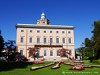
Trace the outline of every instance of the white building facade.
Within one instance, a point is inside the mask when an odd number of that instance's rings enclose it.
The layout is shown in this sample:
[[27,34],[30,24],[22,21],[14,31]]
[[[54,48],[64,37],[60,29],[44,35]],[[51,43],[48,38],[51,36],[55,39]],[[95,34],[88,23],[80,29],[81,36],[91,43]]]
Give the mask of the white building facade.
[[43,13],[42,12],[41,17],[38,21],[37,19],[37,24],[17,24],[16,27],[17,32],[16,37],[16,39],[17,51],[20,52],[20,53],[28,58],[28,50],[26,50],[30,47],[39,47],[39,56],[43,56],[46,60],[51,61],[57,59],[61,58],[60,57],[58,53],[58,50],[62,48],[68,49],[72,56],[75,57],[74,41],[74,27],[72,26],[55,25],[50,25],[50,21],[47,19],[46,18],[45,14]]

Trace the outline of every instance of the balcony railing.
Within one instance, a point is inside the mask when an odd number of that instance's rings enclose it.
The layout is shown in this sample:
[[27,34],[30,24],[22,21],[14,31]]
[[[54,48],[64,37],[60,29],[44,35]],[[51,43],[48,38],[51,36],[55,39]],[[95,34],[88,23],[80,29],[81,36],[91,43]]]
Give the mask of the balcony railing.
[[49,45],[47,46],[56,45],[62,45],[60,46],[68,45],[66,46],[70,45],[74,45],[74,43],[70,43],[69,45],[69,43],[65,43],[59,42],[60,43],[52,42],[54,43],[46,42],[47,43],[41,42],[37,43],[37,42],[28,43],[24,42],[23,43],[17,42],[17,45],[23,45],[21,46],[26,45]]
[[42,42],[38,43],[33,43],[36,45],[63,45],[63,43],[53,43],[55,42],[51,43],[47,42],[46,43]]

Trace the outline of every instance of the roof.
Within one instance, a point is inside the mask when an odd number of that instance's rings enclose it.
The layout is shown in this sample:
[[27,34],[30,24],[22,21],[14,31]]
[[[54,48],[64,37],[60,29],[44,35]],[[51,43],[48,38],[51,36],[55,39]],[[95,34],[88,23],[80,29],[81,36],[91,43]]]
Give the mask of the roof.
[[74,29],[74,27],[73,26],[69,26],[59,25],[43,25],[31,24],[18,24],[17,23],[16,28],[35,28],[48,29]]

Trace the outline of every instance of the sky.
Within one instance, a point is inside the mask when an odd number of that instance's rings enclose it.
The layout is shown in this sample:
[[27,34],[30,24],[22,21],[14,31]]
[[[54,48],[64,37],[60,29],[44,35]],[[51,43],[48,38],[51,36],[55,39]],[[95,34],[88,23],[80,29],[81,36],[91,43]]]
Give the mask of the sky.
[[49,19],[51,24],[62,25],[70,26],[70,25],[75,27],[74,32],[75,39],[74,37],[75,43],[75,48],[76,48],[80,47],[85,38],[91,38],[93,34],[91,32],[93,29],[93,22],[96,20],[100,20],[100,0],[0,0],[0,30],[2,31],[2,35],[5,41],[10,40],[16,40],[16,24],[20,23],[31,24],[36,24],[36,21],[41,18],[40,17],[40,16],[43,11],[46,15],[46,18]]

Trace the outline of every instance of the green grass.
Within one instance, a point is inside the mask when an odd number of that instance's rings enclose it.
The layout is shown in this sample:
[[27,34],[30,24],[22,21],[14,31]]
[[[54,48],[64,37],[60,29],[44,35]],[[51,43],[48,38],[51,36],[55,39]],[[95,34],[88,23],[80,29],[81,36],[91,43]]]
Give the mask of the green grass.
[[93,63],[88,61],[90,60],[84,60],[84,64],[95,65],[100,65],[99,63]]
[[[100,71],[99,73],[100,69],[100,68],[84,68],[86,69],[81,71],[75,70],[69,70],[70,67],[72,67],[67,65],[61,64],[61,67],[58,69],[51,69],[52,66],[41,69],[34,71],[30,71],[30,68],[34,66],[41,66],[42,65],[42,66],[51,62],[47,62],[43,64],[38,64],[36,65],[37,64],[29,65],[25,68],[16,68],[6,71],[2,71],[1,70],[0,75],[100,75]],[[88,64],[89,64],[89,62],[85,62]]]

